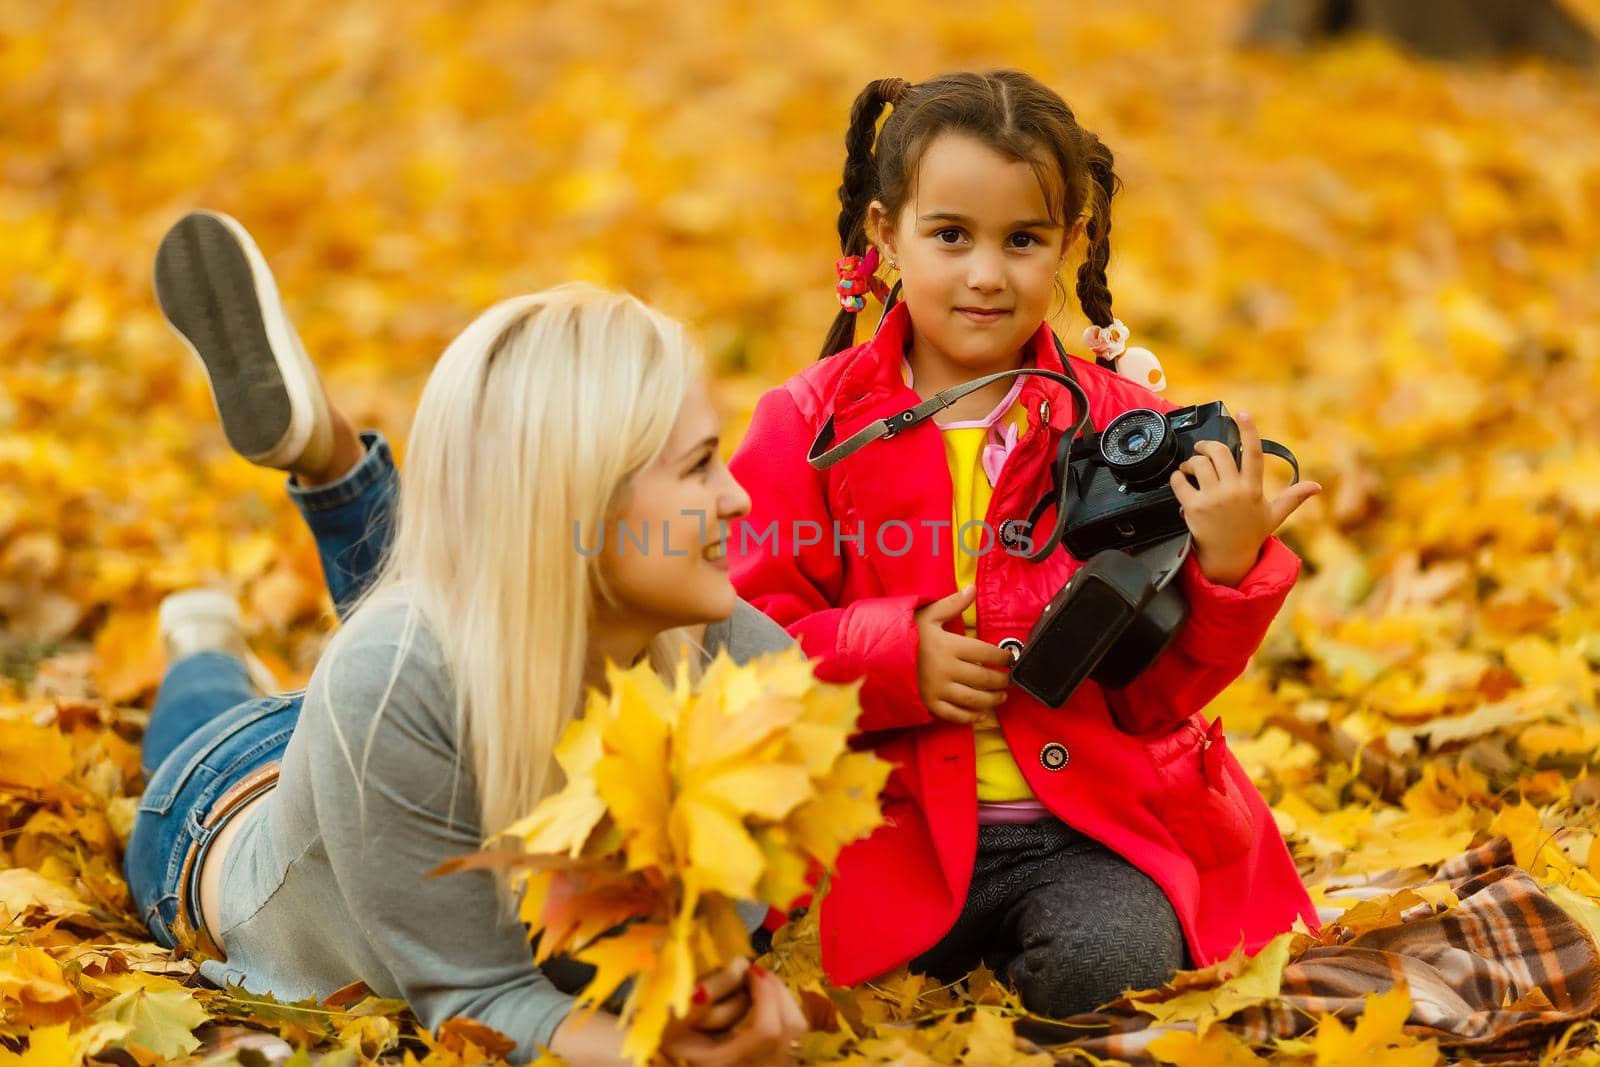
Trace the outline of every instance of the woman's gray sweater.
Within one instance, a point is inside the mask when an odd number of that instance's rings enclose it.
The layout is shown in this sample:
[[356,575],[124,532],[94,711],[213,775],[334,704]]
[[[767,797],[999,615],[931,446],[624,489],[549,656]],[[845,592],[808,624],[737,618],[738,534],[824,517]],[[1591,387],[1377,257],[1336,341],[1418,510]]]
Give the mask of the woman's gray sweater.
[[[204,976],[288,1001],[321,998],[358,979],[382,996],[404,998],[424,1024],[433,1028],[453,1015],[469,1016],[517,1040],[516,1059],[532,1059],[573,1005],[573,999],[532,963],[525,929],[503,908],[493,875],[482,870],[429,878],[441,862],[477,851],[482,840],[473,769],[458,753],[454,695],[441,649],[403,591],[382,594],[356,613],[313,675],[300,717],[284,756],[278,787],[250,814],[224,861],[219,934],[229,958],[201,965]],[[793,645],[785,631],[742,600],[730,620],[708,627],[705,644],[710,655],[724,647],[738,663]],[[749,905],[741,909],[752,930],[765,909]]]

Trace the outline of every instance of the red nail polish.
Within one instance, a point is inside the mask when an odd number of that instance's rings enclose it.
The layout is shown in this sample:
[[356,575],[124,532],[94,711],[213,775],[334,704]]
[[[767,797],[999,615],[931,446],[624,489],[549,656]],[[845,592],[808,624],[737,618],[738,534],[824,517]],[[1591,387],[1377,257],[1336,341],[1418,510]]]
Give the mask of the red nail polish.
[[703,985],[695,988],[692,997],[692,1002],[697,1005],[703,1005],[709,1001],[709,993]]
[[766,976],[768,972],[759,963],[752,963],[749,969],[758,979]]

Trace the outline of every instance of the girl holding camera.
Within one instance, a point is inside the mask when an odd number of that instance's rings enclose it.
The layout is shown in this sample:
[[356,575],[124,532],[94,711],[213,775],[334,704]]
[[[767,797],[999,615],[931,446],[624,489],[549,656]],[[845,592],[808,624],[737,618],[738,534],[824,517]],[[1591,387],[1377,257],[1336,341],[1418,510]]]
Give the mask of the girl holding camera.
[[[1024,639],[1045,605],[1081,564],[1062,549],[1034,564],[1024,520],[1049,490],[1056,447],[1079,419],[1071,392],[1039,375],[1003,379],[967,396],[930,422],[875,442],[822,472],[808,465],[808,451],[831,418],[837,441],[959,383],[1013,368],[1066,371],[1045,317],[1070,252],[1086,237],[1076,289],[1096,346],[1114,353],[1127,334],[1113,318],[1105,274],[1115,179],[1110,151],[1077,121],[1059,96],[1025,73],[999,72],[870,82],[853,106],[840,197],[839,313],[818,363],[765,395],[730,466],[752,493],[752,507],[728,537],[736,588],[798,638],[825,680],[862,680],[863,738],[897,766],[884,795],[887,826],[845,850],[821,907],[823,963],[834,982],[857,983],[901,964],[950,980],[983,962],[1017,989],[1030,1011],[1060,1017],[1092,1009],[1128,989],[1159,985],[1186,962],[1204,966],[1242,944],[1252,950],[1314,911],[1268,809],[1201,709],[1241,673],[1298,575],[1299,561],[1272,533],[1318,486],[1301,482],[1273,500],[1263,494],[1261,444],[1249,416],[1239,414],[1243,459],[1209,441],[1171,477],[1195,546],[1178,577],[1191,615],[1171,647],[1124,690],[1086,683],[1058,710],[1008,686],[1006,639]],[[1096,430],[1129,409],[1173,410],[1142,385],[1093,362],[1070,360]],[[901,296],[871,340],[852,347],[853,325],[881,262],[897,273]]]
[[[519,1063],[548,1048],[569,1064],[620,1067],[623,1032],[613,1015],[576,1011],[572,993],[593,972],[569,959],[534,967],[525,929],[488,871],[429,876],[444,861],[470,853],[561,785],[552,749],[607,664],[649,660],[670,679],[683,651],[725,649],[738,662],[792,643],[778,627],[736,598],[709,514],[725,520],[743,513],[748,497],[719,458],[718,429],[696,350],[681,325],[630,297],[574,285],[507,300],[483,313],[451,343],[430,373],[411,431],[404,495],[388,447],[377,434],[358,436],[326,395],[282,307],[269,269],[245,230],[226,216],[195,212],[169,231],[156,261],[161,308],[204,363],[229,442],[251,461],[290,472],[290,492],[312,529],[342,624],[303,692],[253,698],[237,607],[214,590],[175,593],[160,610],[170,661],[142,745],[148,782],[124,862],[139,913],[162,945],[206,947],[202,975],[289,1001],[324,997],[359,979],[381,996],[403,998],[426,1026],[467,1015],[510,1036]],[[675,1062],[708,1067],[787,1063],[805,1023],[782,981],[744,960],[704,978],[689,1016],[670,1027],[661,1050]],[[679,551],[623,553],[602,528],[660,529]]]

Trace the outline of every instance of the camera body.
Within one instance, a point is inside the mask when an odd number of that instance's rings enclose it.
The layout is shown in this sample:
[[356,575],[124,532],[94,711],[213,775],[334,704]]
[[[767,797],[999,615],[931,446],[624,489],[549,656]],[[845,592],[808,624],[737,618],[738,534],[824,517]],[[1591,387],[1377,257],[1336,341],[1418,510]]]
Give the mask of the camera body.
[[1135,409],[1116,416],[1102,432],[1062,444],[1070,449],[1071,489],[1063,541],[1076,559],[1089,560],[1106,549],[1137,550],[1186,533],[1186,525],[1169,483],[1172,471],[1195,454],[1195,446],[1204,441],[1216,441],[1228,446],[1237,464],[1241,452],[1239,430],[1221,401],[1181,408],[1165,414],[1150,409]]
[[1227,445],[1237,464],[1241,449],[1239,430],[1221,401],[1161,412],[1139,408],[1118,415],[1100,433],[1061,443],[1068,460],[1067,515],[1062,540],[1072,555],[1085,562],[1042,611],[1025,642],[1010,641],[1015,659],[1011,678],[1022,689],[1049,706],[1060,707],[1089,678],[1108,688],[1124,688],[1168,648],[1188,616],[1188,605],[1173,578],[1189,547],[1188,530],[1170,483],[1171,476],[1203,440]]

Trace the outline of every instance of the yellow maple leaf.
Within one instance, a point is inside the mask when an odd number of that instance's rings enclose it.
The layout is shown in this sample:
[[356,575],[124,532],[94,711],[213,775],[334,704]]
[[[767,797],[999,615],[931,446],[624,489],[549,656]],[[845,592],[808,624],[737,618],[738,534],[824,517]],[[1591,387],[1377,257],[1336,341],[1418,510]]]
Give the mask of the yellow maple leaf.
[[734,810],[719,803],[709,803],[687,795],[673,805],[673,836],[678,852],[698,873],[703,887],[738,897],[753,896],[766,859],[741,818]]
[[108,701],[125,702],[157,687],[166,666],[165,654],[159,636],[155,612],[151,609],[115,612],[95,635],[95,676],[101,692]]
[[603,1002],[625,982],[640,974],[657,967],[670,965],[670,961],[663,960],[663,949],[672,944],[667,924],[655,922],[634,922],[614,934],[599,939],[576,954],[576,958],[596,967],[596,974],[584,990],[584,1000],[596,1003]]
[[660,1044],[661,1036],[672,1016],[686,1012],[698,972],[691,948],[692,913],[687,913],[670,927],[657,923],[634,923],[614,935],[600,939],[577,954],[578,959],[596,966],[596,975],[582,993],[586,1002],[598,1002],[613,993],[624,981],[635,980],[622,1012],[630,1024],[621,1051],[641,1064],[651,1059]]
[[1560,884],[1552,884],[1545,887],[1546,892],[1569,916],[1582,925],[1596,945],[1600,947],[1600,903],[1595,897],[1585,893],[1581,893]]
[[83,915],[88,914],[89,906],[71,886],[23,866],[0,871],[0,912],[13,921],[33,909],[38,909],[55,918]]
[[796,845],[789,830],[783,826],[759,827],[753,831],[753,837],[764,854],[764,866],[757,887],[757,897],[783,910],[810,891],[809,875],[812,865],[806,853]]
[[85,1057],[97,1053],[124,1035],[126,1026],[116,1022],[99,1022],[73,1029],[69,1023],[37,1027],[28,1034],[28,1047],[18,1054],[0,1046],[0,1067],[80,1067],[85,1061]]
[[[1428,885],[1358,902],[1351,906],[1335,920],[1324,927],[1323,936],[1325,943],[1337,944],[1376,929],[1399,925],[1408,912],[1422,913],[1456,905],[1459,901],[1447,885]],[[1338,900],[1337,893],[1331,895],[1334,900]]]
[[730,769],[701,778],[685,791],[685,796],[707,804],[721,803],[765,820],[781,820],[812,794],[811,778],[805,766],[777,763],[758,766],[734,764]]
[[1333,1016],[1323,1017],[1312,1040],[1316,1067],[1366,1067],[1379,1062],[1396,1067],[1430,1067],[1441,1062],[1442,1056],[1435,1040],[1419,1041],[1404,1031],[1403,1026],[1410,1013],[1411,1001],[1405,983],[1398,983],[1389,992],[1367,996],[1363,1013],[1349,1031]]
[[534,853],[564,853],[574,858],[580,853],[591,832],[606,814],[605,802],[590,790],[564,791],[506,830],[506,835],[520,838],[528,851]]
[[65,1067],[82,1061],[82,1051],[70,1037],[68,1023],[60,1023],[55,1025],[38,1027],[31,1031],[27,1048],[19,1054],[0,1047],[0,1065],[7,1067]]
[[1508,666],[1519,674],[1530,687],[1546,686],[1558,689],[1569,699],[1592,706],[1595,700],[1595,675],[1579,648],[1560,647],[1546,638],[1529,634],[1507,646],[1504,653]]
[[1012,1020],[993,1008],[979,1007],[968,1024],[966,1030],[962,1062],[975,1065],[981,1064],[996,1067],[1051,1067],[1056,1061],[1054,1056],[1044,1052],[1024,1052],[1019,1048]]
[[1433,865],[1464,850],[1474,836],[1476,816],[1471,808],[1459,808],[1438,818],[1382,818],[1358,832],[1358,846],[1346,859],[1341,868],[1341,873],[1368,873],[1390,869]]
[[8,1021],[25,1026],[39,1026],[71,1020],[78,1013],[81,1003],[78,991],[66,977],[57,961],[44,950],[26,945],[15,945],[0,949],[0,1004]]
[[1563,866],[1564,856],[1556,839],[1556,832],[1544,828],[1538,809],[1523,801],[1513,805],[1506,805],[1495,816],[1489,827],[1489,833],[1505,836],[1511,843],[1517,865],[1541,877],[1552,865]]
[[1222,1027],[1212,1027],[1202,1034],[1176,1030],[1165,1033],[1151,1041],[1146,1047],[1150,1054],[1164,1062],[1176,1064],[1180,1067],[1255,1067],[1267,1062],[1236,1036]]
[[627,922],[652,916],[659,907],[658,893],[645,878],[605,871],[569,871],[556,869],[539,873],[530,880],[524,896],[523,917],[540,936],[537,957],[539,961],[590,943],[597,937]]
[[[721,764],[748,754],[797,719],[804,709],[800,702],[764,694],[753,688],[753,679],[739,674],[728,660],[726,665],[715,661],[702,678],[700,694],[686,708],[674,752],[673,773],[681,777],[689,775],[698,769]],[[743,702],[734,694],[749,695]]]
[[[708,894],[701,899],[698,909],[693,914],[693,922],[687,927],[694,959],[709,961],[731,959],[747,955],[750,949],[750,933],[733,901],[719,894]],[[686,908],[681,914],[690,914]]]
[[638,870],[668,861],[671,847],[668,821],[672,796],[669,738],[676,719],[674,695],[652,670],[619,671],[614,668],[608,672],[612,695],[602,736],[604,752],[593,768],[594,788],[625,836],[629,868]]
[[24,719],[0,718],[0,787],[39,793],[58,788],[74,769],[75,761],[71,741],[53,725],[40,725]]
[[1130,1001],[1135,1009],[1151,1016],[1160,1024],[1191,1022],[1202,1036],[1213,1024],[1249,1007],[1275,999],[1279,995],[1284,969],[1288,962],[1295,935],[1286,933],[1277,936],[1252,957],[1245,957],[1242,951],[1207,970],[1219,976],[1228,975],[1219,984],[1198,988],[1189,988],[1167,999],[1159,999],[1161,991],[1131,995]]
[[[590,834],[606,813],[606,805],[596,792],[593,769],[603,754],[601,734],[604,721],[603,715],[590,713],[571,724],[556,747],[555,756],[566,777],[565,788],[541,804],[532,812],[506,829],[503,835],[521,839],[523,848],[530,853],[564,853],[573,858],[580,853]],[[592,712],[599,697],[591,694],[589,705]]]
[[[886,1035],[862,1041],[859,1046],[863,1064],[882,1064],[897,1067],[948,1067],[949,1061],[935,1058],[922,1048],[917,1046],[918,1042],[926,1043],[927,1036],[901,1033],[891,1033]],[[851,1064],[857,1061],[847,1060]]]
[[337,1032],[338,1044],[369,1060],[376,1058],[396,1045],[401,1035],[400,1028],[395,1019],[387,1015],[367,1015],[353,1018],[341,1024]]
[[[669,1018],[685,1011],[694,977],[722,965],[748,946],[748,936],[732,905],[735,899],[757,899],[783,907],[806,890],[811,865],[832,863],[841,847],[881,822],[877,801],[889,766],[872,754],[847,752],[847,738],[859,709],[855,687],[820,684],[804,656],[794,649],[741,666],[721,654],[706,670],[695,690],[682,670],[669,688],[648,664],[608,671],[609,695],[589,698],[583,719],[570,725],[558,751],[567,782],[511,829],[535,855],[537,869],[526,872],[520,915],[540,934],[539,958],[570,949],[598,969],[582,999],[597,1003],[630,977],[636,980],[623,1009],[630,1024],[626,1052],[641,1062],[653,1054]],[[794,741],[786,730],[802,724],[810,728]]]
[[805,852],[826,864],[831,864],[845,844],[864,836],[883,821],[878,798],[889,777],[890,764],[869,753],[848,753],[838,759],[832,774],[818,785],[815,798],[799,806],[787,820],[796,842]]
[[121,1024],[127,1031],[115,1040],[120,1046],[143,1048],[163,1059],[173,1059],[194,1051],[201,1044],[190,1032],[208,1019],[207,1012],[196,1002],[193,992],[172,979],[156,975],[135,972],[108,978],[103,982],[117,994],[94,1012],[93,1019]]
[[1535,723],[1519,731],[1516,736],[1517,747],[1531,760],[1537,761],[1547,757],[1569,753],[1586,754],[1600,749],[1600,724],[1590,723],[1564,722],[1560,723]]
[[1426,764],[1419,780],[1408,788],[1402,801],[1405,808],[1419,818],[1440,817],[1452,814],[1464,806],[1487,802],[1490,795],[1489,781],[1482,773],[1463,761],[1455,767],[1433,763]]
[[784,735],[787,747],[807,773],[814,777],[824,776],[842,751],[846,748],[852,726],[818,721],[812,721],[802,718],[788,725]]

